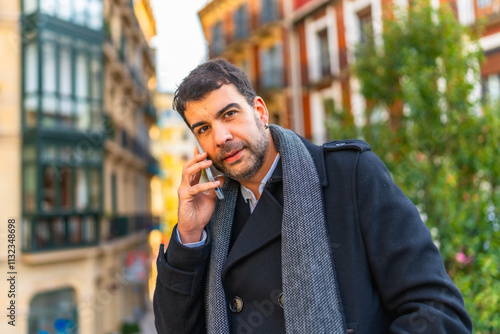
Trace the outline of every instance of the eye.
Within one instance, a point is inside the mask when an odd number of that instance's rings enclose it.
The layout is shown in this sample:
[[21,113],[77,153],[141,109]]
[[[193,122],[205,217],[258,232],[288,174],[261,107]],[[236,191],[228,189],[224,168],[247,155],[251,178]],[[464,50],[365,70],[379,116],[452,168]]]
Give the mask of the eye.
[[199,134],[201,134],[207,131],[208,130],[208,126],[205,125],[205,126],[200,127],[198,131]]
[[225,119],[226,118],[227,118],[231,117],[235,115],[236,111],[232,110],[229,111],[224,114]]

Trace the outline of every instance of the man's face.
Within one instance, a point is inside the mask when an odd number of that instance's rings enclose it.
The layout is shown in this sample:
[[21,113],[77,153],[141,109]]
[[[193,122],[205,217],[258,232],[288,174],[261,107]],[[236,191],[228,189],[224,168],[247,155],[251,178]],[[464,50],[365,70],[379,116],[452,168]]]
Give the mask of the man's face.
[[185,116],[201,146],[206,152],[216,168],[228,176],[238,181],[249,181],[254,177],[263,165],[269,145],[269,136],[263,125],[267,119],[267,110],[261,98],[254,99],[254,107],[250,106],[243,95],[239,93],[234,85],[224,85],[220,88],[211,92],[203,100],[190,102],[187,106]]

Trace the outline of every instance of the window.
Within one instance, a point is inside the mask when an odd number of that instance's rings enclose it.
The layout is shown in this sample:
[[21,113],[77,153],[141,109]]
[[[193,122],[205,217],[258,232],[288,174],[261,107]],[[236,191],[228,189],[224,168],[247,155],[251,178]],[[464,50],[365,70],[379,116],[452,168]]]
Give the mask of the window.
[[213,26],[212,31],[212,39],[211,43],[212,49],[212,53],[213,55],[217,55],[221,53],[224,49],[225,45],[223,30],[222,22],[218,22]]
[[32,41],[25,46],[24,51],[24,96],[25,122],[25,126],[30,127],[34,127],[37,125],[38,107],[39,73],[38,64],[38,43]]
[[484,80],[484,86],[483,84],[484,90],[483,88],[485,99],[486,97],[487,102],[491,103],[495,103],[499,101],[500,99],[500,75],[498,74],[492,74],[494,75],[487,76]]
[[88,27],[93,29],[98,30],[102,29],[103,24],[102,1],[100,0],[88,0],[88,4],[87,8],[88,12]]
[[75,199],[75,205],[78,210],[83,210],[87,209],[89,202],[88,186],[87,177],[86,173],[84,168],[79,168],[76,170]]
[[62,20],[83,26],[94,30],[98,30],[102,29],[102,0],[66,0],[62,1],[54,0],[24,0],[24,12],[28,14],[36,11],[38,6],[43,14],[55,17]]
[[90,208],[98,210],[101,206],[101,195],[102,191],[101,186],[101,170],[96,168],[90,170],[90,181],[89,198]]
[[25,93],[34,93],[38,91],[38,59],[37,42],[31,42],[25,46],[25,60],[24,71],[25,89]]
[[363,10],[357,13],[359,22],[360,36],[359,42],[362,43],[366,43],[373,30],[372,27],[372,18],[371,7],[368,7]]
[[260,55],[261,67],[261,84],[263,88],[280,88],[284,85],[284,80],[282,46],[279,44],[271,47],[267,49],[262,50]]
[[28,333],[32,334],[45,333],[78,333],[77,303],[76,302],[75,293],[73,289],[62,289],[38,294],[34,296],[30,303],[29,316],[28,325],[29,323]]
[[67,127],[72,127],[72,115],[74,107],[72,92],[73,91],[72,86],[73,73],[72,66],[72,52],[71,48],[67,46],[62,46],[59,51],[59,82],[60,104],[60,125]]
[[37,10],[38,5],[38,1],[36,0],[24,0],[23,3],[23,10],[25,14],[29,14],[32,13]]
[[71,4],[69,0],[65,0],[65,4],[64,5],[62,4],[56,7],[58,19],[59,18],[63,20],[70,21],[72,16],[72,8]]
[[[67,166],[57,166],[56,164],[52,165],[46,164],[43,168],[43,173],[42,196],[40,206],[43,212],[52,212],[55,210],[68,210],[72,209],[72,179],[71,168]],[[24,172],[31,171],[28,167]],[[28,201],[30,208],[32,204]],[[25,199],[31,199],[29,197]]]
[[[492,4],[492,0],[477,0],[477,4],[478,8],[482,9],[487,7],[491,5]],[[472,1],[471,2],[472,4]]]
[[47,164],[43,169],[43,181],[42,188],[41,209],[46,212],[50,212],[54,210],[55,206],[55,172],[53,167]]
[[[60,143],[44,142],[41,146],[39,164],[42,173],[40,207],[43,213],[66,214],[70,212],[76,212],[84,214],[88,212],[100,212],[102,207],[101,199],[102,193],[102,153],[97,149],[91,148],[83,154],[78,148]],[[36,197],[36,159],[32,164],[25,158],[24,182],[25,200],[25,208],[33,209],[34,204],[32,202]]]
[[56,10],[57,0],[45,0],[41,1],[39,0],[41,9],[41,11],[45,14],[54,16],[56,12]]
[[[40,55],[38,52],[37,43],[31,42],[26,44],[24,48],[24,107],[25,117],[24,126],[28,128],[37,127],[39,114],[42,128],[56,128],[60,127],[88,131],[93,127],[99,127],[101,122],[103,101],[102,96],[102,66],[103,60],[100,45],[94,45],[78,38],[71,38],[55,32],[45,30],[40,33]],[[38,94],[39,86],[41,80],[41,94]],[[42,60],[41,65],[38,69],[38,59]]]
[[42,124],[46,126],[55,126],[55,116],[57,107],[56,88],[56,49],[54,43],[49,42],[42,45],[42,89],[43,93],[42,104],[42,108],[45,114]]
[[22,232],[21,241],[21,245],[23,250],[25,250],[31,248],[32,238],[32,231],[31,229],[32,225],[31,220],[23,216],[21,234]]
[[136,207],[139,212],[144,213],[142,212],[147,212],[146,202],[146,198],[141,194],[145,194],[148,191],[144,177],[144,176],[139,174],[136,178],[136,193],[138,194],[136,197]]
[[74,22],[78,24],[83,25],[85,24],[86,14],[86,1],[76,1],[74,5],[73,12],[73,18]]
[[88,81],[88,59],[87,55],[83,52],[79,52],[76,57],[75,83],[76,103],[76,110],[77,108],[76,117],[77,127],[82,130],[84,130],[88,128],[90,124],[90,114],[89,105],[87,99],[89,94],[88,89],[89,88]]
[[248,17],[247,4],[240,6],[235,13],[234,21],[235,21],[236,28],[235,35],[235,39],[240,39],[244,38],[248,36]]
[[327,29],[323,29],[317,33],[317,35],[319,46],[319,50],[320,70],[321,76],[327,76],[331,74],[330,60],[330,56],[328,40],[328,33]]
[[247,74],[247,76],[248,76],[250,72],[249,63],[246,59],[245,59],[241,61],[240,67],[243,71],[243,72]]
[[261,3],[261,12],[260,23],[263,24],[268,23],[274,21],[279,18],[278,17],[277,13],[278,15],[276,0],[262,0]]
[[143,48],[140,46],[136,46],[134,49],[133,67],[133,71],[134,79],[136,80],[136,84],[139,86],[143,86],[143,75],[142,71],[143,57]]
[[70,166],[63,166],[60,170],[58,179],[60,188],[59,192],[60,196],[60,207],[63,209],[70,210],[72,207],[72,174]]
[[75,86],[76,84],[75,90],[76,96],[82,98],[86,98],[88,95],[88,75],[87,66],[88,68],[87,60],[87,56],[84,51],[80,51],[76,56]]
[[[457,0],[458,18],[460,23],[464,25],[468,25],[474,23],[475,19],[474,6],[474,0]],[[488,3],[492,0],[478,0],[478,8],[488,7]]]
[[123,30],[120,39],[120,59],[122,62],[126,62],[128,65],[128,43],[127,38],[124,33]]
[[35,164],[29,164],[24,167],[23,180],[24,192],[24,196],[23,200],[24,204],[24,210],[28,212],[32,212],[36,211],[36,203],[37,177],[36,173],[37,169]]

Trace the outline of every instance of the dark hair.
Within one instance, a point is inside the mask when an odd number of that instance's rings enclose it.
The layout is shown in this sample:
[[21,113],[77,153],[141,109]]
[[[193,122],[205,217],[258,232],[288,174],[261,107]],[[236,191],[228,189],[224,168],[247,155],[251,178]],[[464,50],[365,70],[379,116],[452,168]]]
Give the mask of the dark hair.
[[250,106],[253,106],[253,101],[256,96],[255,92],[245,73],[236,66],[221,58],[211,60],[199,65],[186,76],[176,90],[173,101],[173,108],[181,115],[188,126],[190,126],[185,117],[186,106],[189,102],[202,100],[208,94],[224,85],[234,84],[237,89],[246,99]]

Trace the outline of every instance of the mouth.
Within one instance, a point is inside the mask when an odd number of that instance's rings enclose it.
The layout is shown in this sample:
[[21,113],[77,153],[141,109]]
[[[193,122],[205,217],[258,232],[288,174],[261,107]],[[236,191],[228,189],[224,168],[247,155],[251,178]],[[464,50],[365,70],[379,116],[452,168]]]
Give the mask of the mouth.
[[238,160],[241,156],[243,152],[243,149],[239,149],[241,150],[234,150],[224,155],[223,160],[227,163],[232,163]]

